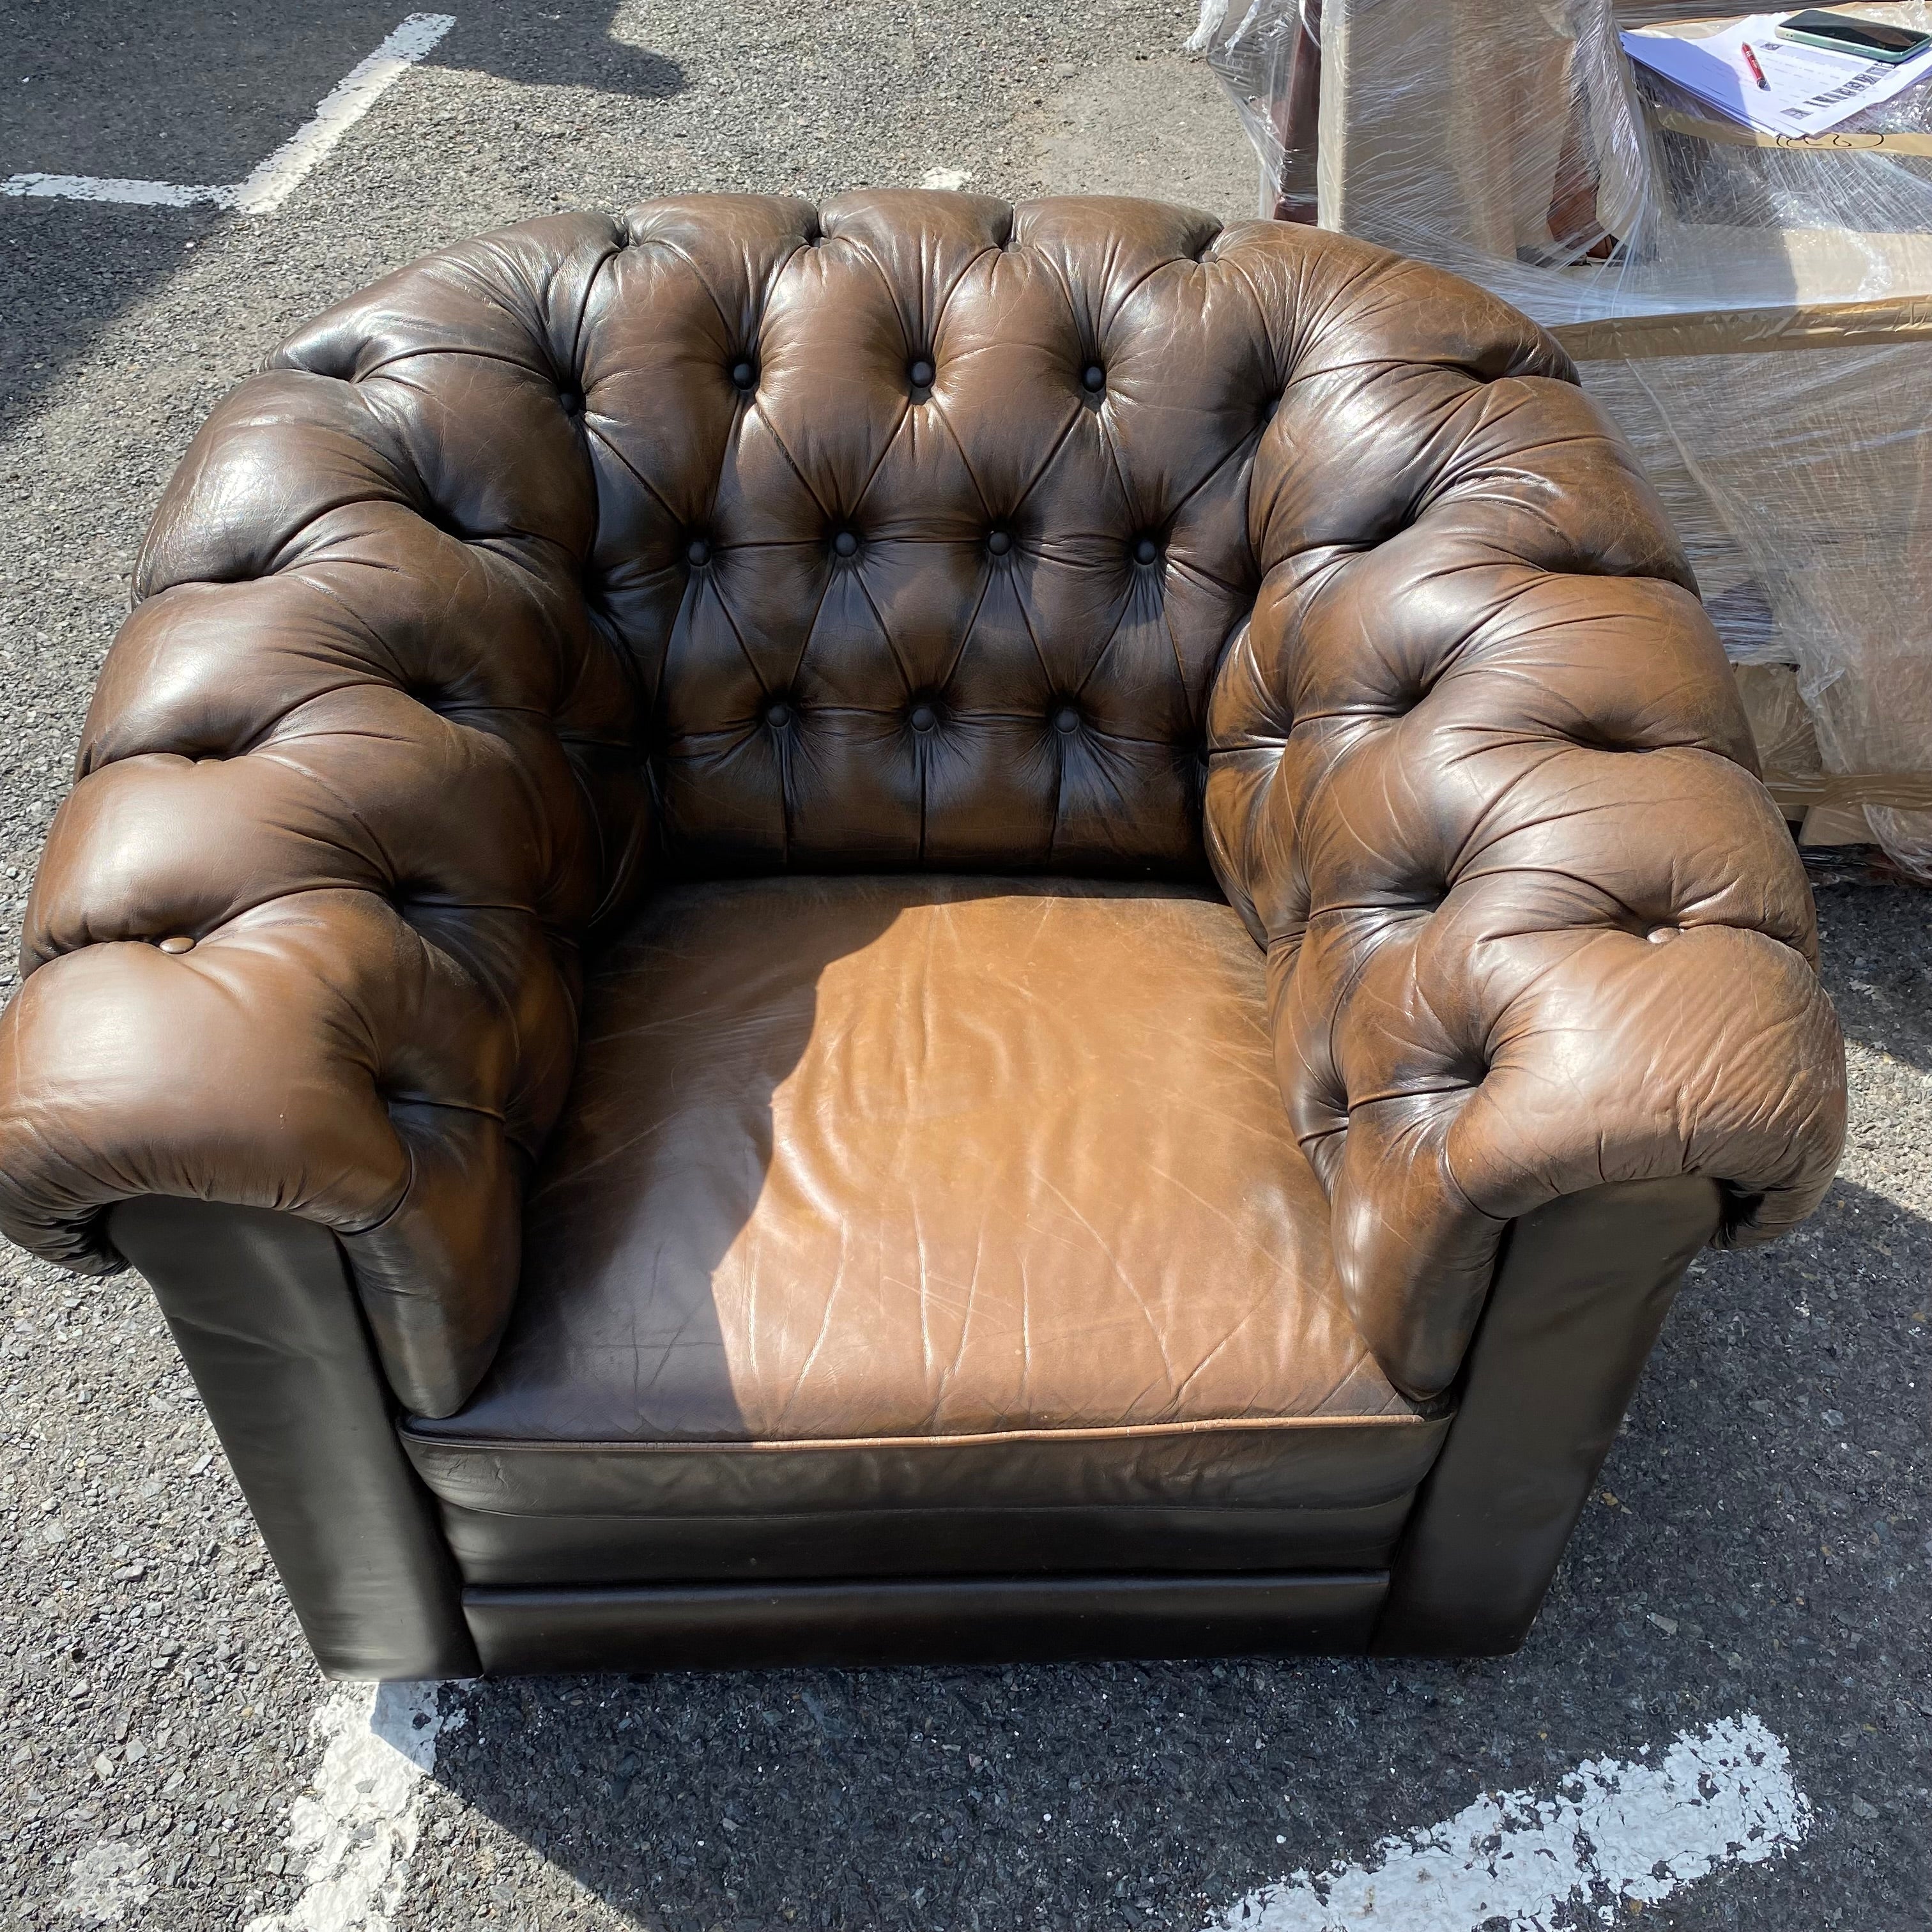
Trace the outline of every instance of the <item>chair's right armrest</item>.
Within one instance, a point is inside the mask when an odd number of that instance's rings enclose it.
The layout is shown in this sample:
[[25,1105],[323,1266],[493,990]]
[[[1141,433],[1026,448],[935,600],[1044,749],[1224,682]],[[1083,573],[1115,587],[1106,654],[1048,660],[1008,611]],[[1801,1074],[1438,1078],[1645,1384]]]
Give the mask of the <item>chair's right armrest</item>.
[[195,921],[176,918],[152,939],[106,939],[57,955],[32,972],[0,1020],[0,1230],[31,1252],[80,1273],[109,1274],[124,1265],[107,1226],[117,1203],[154,1196],[277,1210],[319,1223],[340,1238],[391,1382],[406,1406],[434,1413],[457,1407],[492,1354],[514,1291],[518,1240],[518,1180],[502,1126],[506,1031],[487,988],[431,955],[382,900],[370,892],[317,890],[279,896],[195,935]]
[[[0,1022],[0,1232],[46,1259],[87,1273],[120,1267],[107,1223],[116,1203],[160,1196],[279,1210],[320,1223],[340,1240],[393,1391],[407,1408],[438,1415],[459,1407],[490,1359],[516,1288],[521,1183],[562,1106],[574,1058],[580,936],[637,872],[640,809],[628,678],[587,613],[580,580],[595,534],[595,494],[579,433],[556,394],[506,358],[537,355],[516,320],[490,310],[460,342],[427,374],[420,355],[397,374],[281,369],[246,382],[214,412],[164,495],[136,573],[136,606],[110,653],[82,736],[77,784],[58,812],[27,912],[22,987]],[[490,449],[517,448],[514,476]]]

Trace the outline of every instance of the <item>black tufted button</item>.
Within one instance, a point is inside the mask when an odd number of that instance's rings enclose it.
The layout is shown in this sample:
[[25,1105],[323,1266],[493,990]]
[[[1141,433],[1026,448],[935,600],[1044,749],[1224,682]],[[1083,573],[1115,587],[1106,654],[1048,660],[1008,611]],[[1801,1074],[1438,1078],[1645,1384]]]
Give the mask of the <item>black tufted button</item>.
[[859,541],[855,533],[848,530],[838,532],[833,539],[832,548],[837,556],[848,559],[856,554],[859,547]]
[[791,721],[794,715],[790,704],[782,700],[772,701],[765,712],[765,722],[775,730],[784,728]]
[[560,392],[559,396],[560,404],[566,414],[574,416],[581,413],[584,406],[584,398],[575,391],[566,389]]
[[1135,560],[1141,565],[1151,565],[1159,558],[1160,547],[1156,539],[1144,534],[1134,542],[1132,553]]
[[701,537],[694,537],[690,542],[687,548],[688,560],[693,566],[700,567],[708,563],[712,557],[712,547],[707,540]]
[[1056,730],[1064,734],[1070,734],[1078,730],[1082,721],[1078,710],[1070,704],[1058,708],[1053,714],[1052,722]]
[[1097,364],[1089,364],[1083,370],[1081,379],[1084,387],[1088,392],[1098,394],[1104,387],[1106,380],[1105,370]]
[[935,373],[934,365],[929,360],[921,358],[914,361],[910,364],[908,373],[910,382],[914,388],[928,388],[933,382]]
[[987,548],[991,554],[997,556],[1006,555],[1011,548],[1012,540],[1010,534],[1005,530],[996,529],[989,532],[986,539]]
[[931,731],[938,723],[938,712],[929,704],[919,704],[913,708],[909,716],[909,722],[916,731],[924,733]]
[[748,360],[740,360],[732,366],[730,374],[733,383],[741,390],[749,390],[755,386],[757,372],[752,363]]

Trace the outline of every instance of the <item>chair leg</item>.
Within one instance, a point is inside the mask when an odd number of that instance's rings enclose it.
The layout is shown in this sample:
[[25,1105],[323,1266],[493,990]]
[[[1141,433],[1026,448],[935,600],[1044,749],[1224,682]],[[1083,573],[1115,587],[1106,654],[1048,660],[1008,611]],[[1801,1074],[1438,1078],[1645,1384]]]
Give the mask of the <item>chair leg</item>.
[[189,1200],[148,1196],[113,1210],[110,1238],[153,1288],[320,1665],[331,1677],[419,1679],[477,1675],[480,1665],[460,1605],[459,1580],[430,1497],[410,1466],[397,1439],[394,1405],[375,1358],[340,1248],[329,1230],[285,1214]]
[[1717,1227],[1720,1200],[1714,1184],[1695,1178],[1612,1184],[1557,1201],[1514,1224],[1463,1371],[1456,1417],[1438,1460],[1424,1482],[1392,1569],[1390,1592],[1370,1647],[1376,1655],[1500,1655],[1519,1649],[1528,1634],[1688,1264]]

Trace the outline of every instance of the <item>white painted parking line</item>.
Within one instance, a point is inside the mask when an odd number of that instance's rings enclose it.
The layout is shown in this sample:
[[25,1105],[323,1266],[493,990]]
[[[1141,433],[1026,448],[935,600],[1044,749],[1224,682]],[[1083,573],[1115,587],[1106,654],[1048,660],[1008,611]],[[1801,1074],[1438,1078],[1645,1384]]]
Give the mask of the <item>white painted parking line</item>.
[[1793,1780],[1786,1745],[1752,1713],[1678,1734],[1656,1762],[1588,1760],[1559,1783],[1553,1798],[1523,1790],[1487,1794],[1441,1824],[1382,1840],[1370,1861],[1312,1876],[1304,1871],[1248,1895],[1216,1920],[1208,1932],[1476,1932],[1500,1919],[1514,1932],[1542,1932],[1591,1916],[1609,1924],[1731,1865],[1761,1863],[1801,1843],[1808,1829],[1812,1808]]
[[422,13],[407,16],[377,49],[358,64],[322,100],[311,118],[292,138],[262,162],[236,190],[235,206],[242,213],[272,213],[395,80],[430,51],[454,24],[454,16]]
[[235,189],[213,184],[184,185],[151,180],[23,172],[0,182],[0,194],[139,205],[182,207],[203,204],[232,206]]
[[0,194],[172,207],[211,205],[249,214],[272,214],[403,73],[424,57],[454,25],[454,16],[439,13],[410,15],[320,102],[314,115],[292,138],[264,160],[240,183],[231,184],[180,184],[156,181],[25,172],[0,182]]
[[76,1857],[70,1867],[68,1884],[55,1906],[58,1913],[76,1918],[82,1925],[118,1924],[137,1916],[154,1894],[151,1850],[145,1843],[124,1838],[100,1840]]
[[403,1893],[420,1827],[423,1780],[436,1765],[437,1739],[466,1722],[453,1688],[429,1682],[345,1685],[332,1694],[311,1719],[311,1731],[326,1747],[309,1792],[293,1802],[286,1844],[302,1864],[302,1891],[289,1910],[251,1919],[244,1932],[387,1932]]

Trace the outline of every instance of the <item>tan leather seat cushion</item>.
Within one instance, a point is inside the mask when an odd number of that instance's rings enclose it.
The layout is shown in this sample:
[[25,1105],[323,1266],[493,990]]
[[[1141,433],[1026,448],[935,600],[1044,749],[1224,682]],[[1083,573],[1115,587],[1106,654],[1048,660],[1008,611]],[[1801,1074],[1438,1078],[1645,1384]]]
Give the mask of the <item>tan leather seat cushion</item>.
[[1259,955],[1234,914],[1214,896],[1183,887],[874,877],[701,884],[662,892],[592,980],[577,1086],[528,1210],[526,1270],[512,1330],[484,1388],[455,1418],[411,1424],[412,1453],[434,1488],[459,1508],[504,1513],[712,1516],[806,1510],[1146,1506],[1355,1510],[1406,1495],[1428,1466],[1441,1435],[1384,1380],[1340,1305],[1329,1257],[1327,1204],[1292,1137],[1274,1074]]

